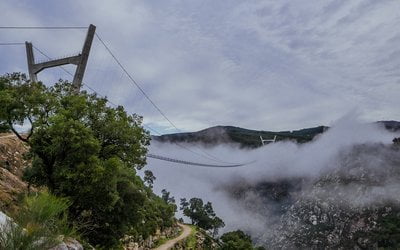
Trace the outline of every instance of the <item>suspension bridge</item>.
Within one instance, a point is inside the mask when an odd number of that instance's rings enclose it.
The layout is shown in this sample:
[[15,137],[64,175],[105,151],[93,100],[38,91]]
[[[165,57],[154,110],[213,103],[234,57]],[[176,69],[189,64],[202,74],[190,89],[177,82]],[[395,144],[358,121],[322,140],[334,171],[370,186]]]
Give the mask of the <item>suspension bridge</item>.
[[[165,120],[175,129],[180,132],[182,132],[150,97],[141,86],[133,77],[98,32],[95,31],[96,27],[92,25],[88,27],[80,26],[73,27],[68,26],[0,26],[0,29],[19,30],[71,30],[88,29],[88,33],[83,48],[82,53],[56,59],[51,57],[41,49],[27,42],[0,42],[0,46],[18,46],[25,45],[26,47],[30,79],[37,80],[37,74],[45,68],[54,67],[58,67],[63,71],[74,78],[73,83],[79,92],[81,84],[99,96],[106,98],[110,105],[117,107],[118,105],[101,94],[92,87],[83,81],[83,76],[89,55],[91,45],[94,37],[100,43],[112,58],[114,62],[128,78],[132,86],[136,87],[145,98]],[[208,161],[208,162],[199,162],[184,160],[150,153],[146,154],[148,158],[185,165],[201,167],[231,168],[244,166],[253,163],[231,163],[223,161],[208,153],[199,149],[196,151],[180,143],[174,142],[179,147]],[[33,49],[48,59],[36,63],[33,56]],[[77,65],[77,69],[74,75],[62,65],[73,64]],[[157,130],[143,123],[145,128],[159,135],[162,135]],[[211,160],[214,163],[208,163]]]

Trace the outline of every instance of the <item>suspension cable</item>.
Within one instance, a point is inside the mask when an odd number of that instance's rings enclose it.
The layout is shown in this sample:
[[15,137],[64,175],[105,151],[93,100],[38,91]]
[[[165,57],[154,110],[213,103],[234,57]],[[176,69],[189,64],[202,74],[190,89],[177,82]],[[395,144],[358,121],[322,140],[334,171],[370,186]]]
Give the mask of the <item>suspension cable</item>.
[[56,30],[75,29],[86,29],[89,27],[85,26],[0,26],[0,29],[27,29],[32,30],[30,29],[43,30]]

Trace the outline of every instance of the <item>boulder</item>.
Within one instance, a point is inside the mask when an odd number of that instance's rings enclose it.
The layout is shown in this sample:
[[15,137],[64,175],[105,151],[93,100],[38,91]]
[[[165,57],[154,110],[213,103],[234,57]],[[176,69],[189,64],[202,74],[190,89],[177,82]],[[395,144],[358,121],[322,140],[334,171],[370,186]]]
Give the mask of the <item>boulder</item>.
[[54,247],[49,250],[82,250],[84,249],[82,245],[76,240],[74,239],[70,239],[64,239],[64,241],[55,247]]

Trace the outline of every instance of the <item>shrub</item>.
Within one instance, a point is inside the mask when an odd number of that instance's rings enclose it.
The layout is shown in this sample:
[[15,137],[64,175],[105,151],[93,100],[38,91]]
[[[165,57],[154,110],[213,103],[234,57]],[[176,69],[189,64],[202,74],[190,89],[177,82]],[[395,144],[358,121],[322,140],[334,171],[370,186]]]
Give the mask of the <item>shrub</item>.
[[15,214],[14,221],[7,221],[6,225],[0,228],[0,249],[14,249],[25,250],[48,249],[55,246],[60,243],[61,239],[60,236],[75,236],[75,231],[68,226],[67,215],[67,211],[69,204],[68,200],[56,197],[46,192],[42,192],[42,193],[32,196],[25,197],[19,209]]
[[261,248],[254,248],[252,242],[251,237],[240,230],[229,232],[228,232],[222,235],[221,238],[222,243],[223,243],[220,249],[223,250],[244,250],[263,249]]

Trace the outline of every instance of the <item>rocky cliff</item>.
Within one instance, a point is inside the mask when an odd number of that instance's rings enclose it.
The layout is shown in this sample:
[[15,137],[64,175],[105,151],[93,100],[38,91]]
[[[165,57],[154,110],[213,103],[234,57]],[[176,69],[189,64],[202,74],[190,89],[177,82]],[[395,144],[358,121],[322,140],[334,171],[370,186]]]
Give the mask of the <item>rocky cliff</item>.
[[22,181],[22,173],[24,169],[28,163],[23,156],[28,150],[27,146],[11,134],[0,134],[0,211],[12,211],[17,203],[18,199],[18,195],[22,193],[27,191],[27,184]]
[[312,177],[308,176],[286,179],[280,179],[250,183],[239,179],[232,184],[223,188],[227,193],[255,217],[265,221],[265,231],[249,232],[258,243],[273,249],[361,249],[396,248],[400,247],[400,174],[400,148],[396,142],[392,145],[374,144],[365,144],[348,147],[343,149],[331,166],[327,166],[324,171]]
[[302,248],[361,249],[398,248],[400,244],[400,198],[397,194],[400,190],[400,154],[399,149],[393,146],[388,146],[377,144],[371,145],[358,145],[347,151],[343,151],[340,160],[339,167],[328,171],[299,193],[296,200],[288,207],[287,212],[281,216],[281,224],[276,233],[279,237],[274,238],[272,244],[277,247],[290,248]]

